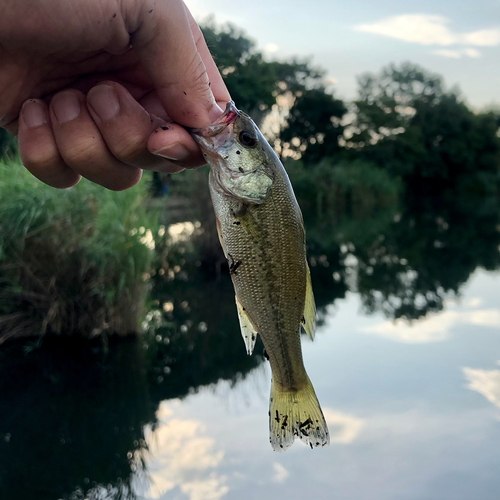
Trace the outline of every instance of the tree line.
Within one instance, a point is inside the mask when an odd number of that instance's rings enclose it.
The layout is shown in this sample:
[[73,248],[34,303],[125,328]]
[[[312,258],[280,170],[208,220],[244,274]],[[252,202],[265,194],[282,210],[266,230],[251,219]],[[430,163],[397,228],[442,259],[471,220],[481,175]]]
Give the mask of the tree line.
[[[231,25],[220,27],[207,21],[202,28],[209,47],[237,106],[251,115],[262,127],[285,164],[304,215],[311,267],[319,308],[342,296],[350,286],[359,291],[367,310],[382,310],[392,317],[419,318],[429,311],[441,309],[447,293],[456,293],[476,268],[496,269],[500,267],[500,163],[499,112],[473,112],[457,89],[448,89],[440,76],[410,63],[386,66],[377,74],[362,74],[358,80],[358,98],[350,103],[337,98],[325,82],[325,72],[307,60],[269,61],[241,29]],[[195,217],[201,224],[198,258],[210,267],[222,260],[206,186],[206,171],[199,169],[171,177],[172,191],[193,201]],[[0,134],[0,145],[12,147],[9,136]],[[351,264],[353,256],[357,262],[354,284]]]
[[239,29],[230,25],[221,28],[210,22],[201,27],[216,62],[237,105],[262,123],[263,117],[273,109],[279,107],[279,97],[288,97],[289,108],[277,133],[268,137],[281,154],[301,159],[306,168],[311,169],[326,158],[333,158],[337,162],[360,160],[370,162],[387,171],[390,175],[412,183],[413,187],[438,192],[447,185],[478,193],[496,191],[500,188],[500,114],[494,111],[477,113],[471,110],[457,89],[446,89],[442,78],[412,63],[392,64],[384,68],[377,74],[363,74],[358,79],[358,98],[353,102],[344,102],[327,89],[324,70],[315,67],[308,60],[268,61],[249,38]]

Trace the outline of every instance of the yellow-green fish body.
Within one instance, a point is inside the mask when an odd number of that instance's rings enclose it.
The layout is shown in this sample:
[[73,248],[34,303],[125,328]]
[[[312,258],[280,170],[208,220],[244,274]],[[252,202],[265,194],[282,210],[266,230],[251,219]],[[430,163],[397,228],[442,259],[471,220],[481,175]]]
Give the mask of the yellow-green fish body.
[[303,365],[300,336],[301,327],[313,338],[315,308],[306,256],[305,236],[302,217],[286,172],[274,152],[251,119],[229,103],[223,116],[208,128],[192,132],[211,166],[209,185],[217,222],[217,228],[235,289],[236,301],[242,334],[249,354],[251,354],[258,334],[262,338],[272,370],[272,383],[270,403],[270,440],[274,450],[280,451],[289,447],[297,436],[312,446],[323,446],[329,443],[328,429],[312,386]]

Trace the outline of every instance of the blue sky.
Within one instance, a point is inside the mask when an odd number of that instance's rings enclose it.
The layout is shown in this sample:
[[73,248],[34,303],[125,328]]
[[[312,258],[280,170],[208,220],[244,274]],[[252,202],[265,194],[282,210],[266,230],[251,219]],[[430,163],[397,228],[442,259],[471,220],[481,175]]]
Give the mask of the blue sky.
[[356,96],[356,77],[366,71],[377,72],[390,62],[411,61],[443,76],[448,87],[458,85],[470,105],[479,110],[494,104],[500,105],[500,2],[492,0],[477,0],[473,2],[461,0],[449,1],[408,0],[404,3],[392,0],[373,1],[363,0],[340,1],[336,0],[254,0],[250,2],[234,0],[185,0],[198,22],[212,13],[219,24],[229,21],[244,29],[247,33],[269,57],[284,58],[292,56],[312,57],[313,62],[326,69],[336,95],[349,100]]

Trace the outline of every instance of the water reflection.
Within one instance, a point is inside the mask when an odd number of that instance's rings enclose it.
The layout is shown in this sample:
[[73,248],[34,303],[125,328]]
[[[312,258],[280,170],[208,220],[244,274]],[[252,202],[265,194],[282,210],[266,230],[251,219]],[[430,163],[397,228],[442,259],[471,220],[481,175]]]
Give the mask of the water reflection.
[[[332,447],[314,453],[297,445],[285,455],[272,455],[267,440],[268,368],[259,345],[249,358],[240,337],[233,290],[218,249],[204,252],[215,240],[209,226],[190,224],[191,240],[175,229],[176,247],[157,245],[158,265],[152,280],[152,302],[141,339],[109,344],[98,342],[82,344],[59,339],[43,341],[40,346],[24,342],[1,348],[0,362],[0,499],[185,498],[192,500],[227,498],[298,498],[307,493],[315,498],[370,498],[369,491],[377,491],[377,498],[410,498],[465,499],[458,487],[443,493],[457,477],[457,469],[475,476],[467,480],[489,500],[499,486],[491,465],[500,462],[493,445],[500,401],[500,370],[490,363],[500,353],[498,281],[476,281],[463,299],[457,298],[478,266],[491,271],[500,267],[500,212],[497,200],[444,197],[438,201],[423,197],[373,212],[370,217],[345,216],[333,221],[318,220],[305,209],[313,285],[322,320],[315,344],[304,341],[304,355],[330,427]],[[254,392],[229,415],[218,395],[201,387],[224,387],[230,400],[247,391]],[[263,387],[255,389],[255,371],[263,370]],[[480,466],[486,484],[476,478]],[[476,408],[478,397],[489,407]],[[316,479],[304,486],[302,476]]]
[[27,498],[47,499],[78,498],[95,485],[102,485],[109,496],[115,498],[126,497],[130,491],[130,472],[140,466],[140,456],[145,447],[143,426],[154,419],[154,408],[148,396],[143,352],[137,342],[128,342],[105,349],[101,347],[58,341],[45,341],[41,347],[28,354],[17,344],[1,351],[0,374],[0,440],[0,499]]
[[355,440],[362,429],[364,424],[363,419],[350,415],[339,412],[325,406],[324,415],[329,427],[330,433],[331,443],[350,443]]
[[497,369],[493,370],[488,370],[468,368],[464,368],[463,371],[464,375],[468,382],[467,388],[477,392],[483,396],[494,405],[500,408],[500,370]]
[[[242,344],[234,304],[234,293],[228,276],[218,280],[189,280],[184,273],[177,273],[165,287],[166,274],[154,296],[158,307],[152,309],[142,339],[108,345],[100,341],[84,343],[61,339],[45,340],[38,344],[15,343],[0,351],[0,408],[9,410],[0,412],[0,498],[74,499],[135,498],[131,483],[133,477],[136,484],[152,481],[145,491],[154,498],[156,492],[178,487],[192,498],[210,498],[209,492],[225,492],[223,482],[211,473],[188,480],[197,471],[215,467],[222,456],[220,451],[212,450],[213,440],[203,435],[203,421],[172,419],[163,427],[169,409],[161,401],[184,397],[203,386],[226,380],[233,386],[264,360],[262,355],[247,356]],[[149,462],[152,455],[157,443],[167,453],[159,463]],[[207,307],[207,297],[214,297],[214,307]]]
[[226,485],[227,478],[216,471],[223,458],[224,453],[217,445],[214,438],[208,436],[203,421],[199,419],[184,419],[176,418],[171,407],[180,404],[174,400],[168,403],[162,401],[157,412],[157,430],[147,425],[146,436],[152,458],[148,462],[148,478],[149,484],[146,489],[136,484],[137,489],[144,491],[144,496],[155,499],[160,498],[167,493],[173,493],[178,490],[192,500],[218,499],[227,493],[228,489]]
[[466,305],[460,310],[448,310],[438,314],[433,314],[421,320],[418,324],[418,328],[413,324],[408,323],[401,320],[391,321],[386,321],[367,327],[363,328],[363,332],[380,336],[407,343],[417,343],[438,342],[446,340],[450,337],[452,329],[458,325],[465,324],[483,326],[488,326],[500,329],[500,310],[496,309],[482,309],[468,310]]

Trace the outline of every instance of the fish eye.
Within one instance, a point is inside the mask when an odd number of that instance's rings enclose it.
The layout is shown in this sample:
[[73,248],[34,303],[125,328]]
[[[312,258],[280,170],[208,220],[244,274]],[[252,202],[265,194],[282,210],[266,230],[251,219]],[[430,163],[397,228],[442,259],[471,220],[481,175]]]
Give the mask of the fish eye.
[[254,147],[257,143],[257,139],[247,131],[244,130],[240,132],[239,137],[239,142],[244,146],[250,148]]

